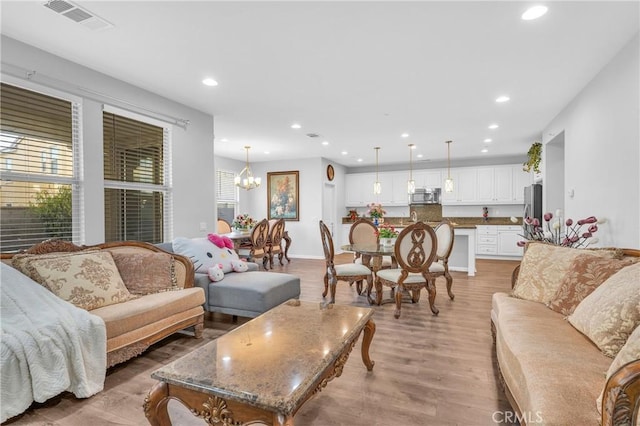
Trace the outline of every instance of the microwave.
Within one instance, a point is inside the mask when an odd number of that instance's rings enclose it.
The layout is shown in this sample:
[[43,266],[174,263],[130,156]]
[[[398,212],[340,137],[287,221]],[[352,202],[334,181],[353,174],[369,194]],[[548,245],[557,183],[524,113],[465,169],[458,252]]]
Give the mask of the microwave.
[[411,204],[441,204],[441,188],[416,188],[415,193],[411,194]]

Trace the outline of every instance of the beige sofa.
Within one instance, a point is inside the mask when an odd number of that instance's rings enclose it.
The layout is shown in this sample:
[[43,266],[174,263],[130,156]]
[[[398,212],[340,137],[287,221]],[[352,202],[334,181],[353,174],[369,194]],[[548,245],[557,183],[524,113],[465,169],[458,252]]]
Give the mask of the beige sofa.
[[[180,330],[192,328],[194,337],[201,339],[204,321],[204,311],[202,306],[205,301],[204,292],[200,287],[194,287],[194,272],[192,262],[188,259],[177,254],[169,253],[173,257],[172,268],[175,274],[174,282],[176,289],[137,296],[123,302],[111,304],[90,310],[90,313],[100,317],[105,321],[107,337],[107,368],[122,362],[142,353],[152,344]],[[77,252],[94,249],[107,251],[114,255],[120,254],[167,253],[154,245],[141,242],[125,242],[107,243],[90,246],[78,246],[68,242],[57,240],[49,240],[34,246],[24,252],[36,255],[56,253]],[[14,254],[0,254],[2,261],[11,265]]]
[[[576,328],[573,323],[579,324],[579,315],[584,316],[589,303],[594,303],[598,286],[580,302],[575,298],[569,314],[568,307],[558,308],[558,300],[567,302],[567,284],[581,273],[570,269],[578,264],[575,256],[581,255],[580,262],[587,263],[606,255],[601,251],[588,251],[538,244],[528,246],[521,263],[512,276],[513,293],[497,293],[493,295],[491,317],[491,323],[501,380],[505,393],[521,424],[574,425],[606,425],[637,424],[640,401],[640,361],[637,356],[639,331],[635,333],[635,352],[631,351],[631,337],[624,344],[620,360],[606,355],[592,340]],[[617,269],[627,275],[610,275],[600,286],[603,294],[605,283],[618,277],[627,277],[629,286],[638,287],[634,277],[640,278],[639,269]],[[632,266],[640,255],[639,250],[619,250],[617,256],[623,255],[620,261]],[[597,275],[603,271],[603,267],[591,268],[587,275]],[[596,403],[605,391],[601,407]],[[636,358],[627,363],[630,352]],[[539,259],[530,259],[535,251]],[[543,262],[536,271],[536,261]],[[640,303],[631,310],[640,310]],[[598,260],[605,263],[618,261]],[[617,368],[619,363],[624,363],[621,368]],[[555,312],[549,306],[561,311]],[[536,281],[535,286],[528,281]],[[603,406],[602,415],[598,412]],[[541,287],[540,283],[549,287]]]

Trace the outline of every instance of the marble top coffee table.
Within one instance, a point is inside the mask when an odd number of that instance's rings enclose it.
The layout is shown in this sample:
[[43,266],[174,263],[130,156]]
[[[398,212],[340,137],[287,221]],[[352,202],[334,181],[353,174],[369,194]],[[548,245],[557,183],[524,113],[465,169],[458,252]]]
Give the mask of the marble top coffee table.
[[369,349],[375,330],[372,309],[341,305],[328,305],[290,300],[152,373],[152,378],[159,380],[145,399],[144,408],[146,417],[152,425],[171,425],[166,406],[170,398],[175,398],[189,408],[194,415],[201,417],[210,425],[262,424],[273,425],[294,425],[294,415],[306,400],[325,387],[330,380],[341,375],[343,367],[360,334],[364,331],[361,352],[363,362],[370,372],[375,364],[369,357]]

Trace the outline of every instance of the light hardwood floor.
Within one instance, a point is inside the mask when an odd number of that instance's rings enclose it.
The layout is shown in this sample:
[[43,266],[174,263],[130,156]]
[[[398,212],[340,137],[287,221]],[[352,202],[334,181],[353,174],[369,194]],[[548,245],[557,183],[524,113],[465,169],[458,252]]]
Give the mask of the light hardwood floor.
[[[437,281],[438,294],[436,302],[441,314],[432,316],[426,295],[416,304],[404,304],[400,319],[393,319],[394,304],[375,307],[374,320],[377,328],[369,353],[376,364],[372,372],[367,372],[355,348],[341,375],[302,407],[295,417],[297,426],[362,425],[392,425],[407,426],[438,425],[492,425],[504,418],[503,412],[512,410],[498,387],[495,361],[490,330],[491,293],[510,290],[510,275],[517,262],[478,260],[476,277],[468,277],[465,273],[453,272],[455,301],[450,301],[446,294],[445,281],[441,278]],[[155,345],[143,355],[108,371],[104,391],[83,401],[66,394],[55,406],[34,408],[9,423],[13,425],[37,425],[58,426],[147,425],[142,406],[145,396],[155,382],[149,377],[152,371],[235,327],[229,315],[213,315],[206,319],[205,339],[197,340],[185,335],[174,335]],[[273,271],[289,272],[301,277],[301,300],[321,302],[323,260],[292,259],[291,263],[276,267]],[[335,303],[368,306],[364,297],[358,295],[347,283],[339,282]],[[175,425],[205,424],[202,420],[194,417],[176,401],[169,404]],[[350,262],[350,254],[336,256],[337,263]]]

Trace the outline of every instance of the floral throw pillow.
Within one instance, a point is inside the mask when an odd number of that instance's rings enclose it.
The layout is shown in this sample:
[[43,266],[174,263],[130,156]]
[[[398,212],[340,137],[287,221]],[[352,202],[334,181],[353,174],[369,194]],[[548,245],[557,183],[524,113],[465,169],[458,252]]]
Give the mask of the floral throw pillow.
[[630,259],[619,260],[587,255],[579,255],[573,261],[568,271],[564,277],[556,294],[554,299],[547,304],[549,308],[566,316],[572,314],[575,309],[582,300],[590,294],[607,279],[621,269],[634,263],[634,260]]
[[635,262],[633,265],[625,267],[610,277],[598,287],[577,306],[573,314],[568,317],[568,321],[600,348],[603,353],[610,357],[615,357],[631,333],[640,323],[640,263]]
[[104,306],[127,301],[131,298],[131,293],[126,288],[110,253],[105,251],[84,253],[80,252],[69,256],[49,257],[31,260],[31,265],[43,281],[41,283],[47,286],[54,294],[78,307],[88,310],[92,310]]
[[13,256],[11,260],[12,267],[16,269],[22,273],[46,288],[48,287],[42,278],[37,272],[32,265],[32,261],[40,259],[45,259],[58,258],[76,255],[81,252],[84,253],[100,251],[98,250],[100,249],[93,248],[75,252],[55,252],[42,254],[20,253]]
[[516,284],[511,295],[515,297],[547,304],[553,300],[565,276],[569,272],[573,260],[580,255],[605,257],[612,258],[619,254],[614,250],[607,250],[601,249],[597,250],[579,249],[536,242],[529,242],[526,247]]
[[179,290],[175,273],[175,262],[172,255],[165,253],[125,253],[111,252],[112,256],[125,285],[131,294],[142,295],[175,290]]
[[[640,326],[637,326],[624,345],[618,353],[611,364],[607,372],[605,383],[622,366],[632,361],[640,359]],[[603,393],[601,393],[596,402],[598,411],[601,415]]]

